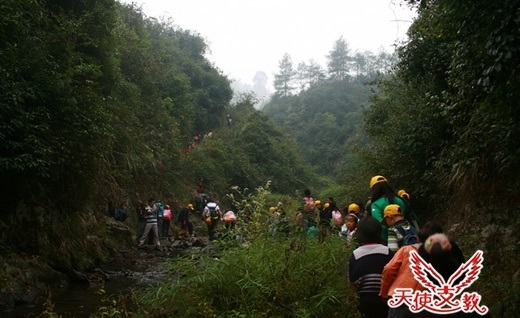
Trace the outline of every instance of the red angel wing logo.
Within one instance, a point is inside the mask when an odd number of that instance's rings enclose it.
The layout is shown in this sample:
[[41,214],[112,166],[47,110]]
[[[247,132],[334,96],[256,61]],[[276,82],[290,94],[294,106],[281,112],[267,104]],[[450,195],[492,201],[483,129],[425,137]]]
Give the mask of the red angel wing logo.
[[[461,292],[470,286],[477,280],[482,268],[483,256],[483,252],[479,250],[466,262],[460,265],[458,269],[452,274],[446,282],[440,273],[430,264],[423,259],[415,250],[411,250],[409,255],[410,267],[416,281],[420,283],[428,292],[415,291],[415,294],[408,296],[403,293],[402,297],[406,296],[411,298],[406,298],[406,303],[413,312],[418,312],[422,310],[426,310],[433,313],[446,314],[462,311],[466,313],[475,311],[481,314],[485,314],[489,309],[485,306],[480,306],[481,295],[474,293],[463,293]],[[425,297],[429,300],[424,302]],[[456,297],[461,294],[461,298]]]
[[[415,279],[425,288],[434,294],[435,289],[446,284],[443,277],[437,272],[433,266],[424,260],[415,250],[411,250],[409,255],[410,267]],[[429,273],[438,282],[433,282],[428,275]]]
[[[449,278],[447,284],[455,289],[455,295],[459,294],[463,290],[467,288],[474,282],[478,279],[480,273],[483,267],[482,265],[483,259],[483,252],[479,250],[466,262],[462,264]],[[455,281],[463,275],[465,275],[463,279],[454,286]]]
[[[437,288],[441,286],[449,286],[450,288],[454,288],[454,295],[458,294],[463,290],[469,287],[472,283],[476,281],[483,267],[482,265],[483,259],[483,252],[479,250],[465,263],[461,264],[457,270],[449,278],[447,282],[445,282],[442,276],[414,250],[410,251],[409,260],[411,264],[410,267],[415,278],[423,287],[433,292]],[[454,284],[459,278],[464,275],[463,279],[455,285]],[[428,274],[432,276],[437,282],[433,282],[429,277]]]

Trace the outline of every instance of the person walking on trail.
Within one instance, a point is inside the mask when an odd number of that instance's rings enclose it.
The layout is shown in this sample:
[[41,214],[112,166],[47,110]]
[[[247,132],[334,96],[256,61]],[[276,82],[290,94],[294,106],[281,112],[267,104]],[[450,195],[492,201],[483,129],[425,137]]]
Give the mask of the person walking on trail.
[[115,220],[117,220],[123,222],[127,219],[129,215],[126,203],[124,202],[122,202],[115,212],[114,215]]
[[353,251],[350,257],[348,271],[349,281],[355,285],[357,293],[359,297],[359,309],[361,317],[380,318],[387,317],[389,308],[387,304],[379,295],[381,287],[381,279],[384,266],[392,259],[393,253],[387,246],[380,244],[381,238],[381,222],[372,217],[367,217],[359,222],[356,232],[356,238],[360,246]]
[[349,204],[346,210],[346,215],[351,214],[351,213],[356,215],[359,221],[364,218],[365,214],[365,211],[361,209],[362,205],[361,203],[355,202],[351,202],[353,203]]
[[193,236],[193,225],[191,221],[189,216],[190,212],[195,210],[194,209],[193,204],[189,203],[179,211],[179,213],[177,217],[177,220],[179,223],[182,231],[189,233],[190,236]]
[[387,245],[394,253],[403,246],[416,244],[418,240],[417,237],[417,231],[404,217],[402,213],[399,205],[395,204],[390,204],[385,208],[383,221],[381,223],[384,225],[388,226]]
[[232,118],[230,114],[229,113],[226,115],[226,119],[228,126],[231,126],[232,124]]
[[216,230],[218,222],[222,215],[219,207],[217,203],[215,202],[210,198],[209,198],[205,208],[204,207],[203,215],[208,228],[208,237],[210,241],[213,241],[216,237]]
[[155,202],[155,204],[157,207],[157,213],[156,211],[157,219],[157,226],[159,235],[159,239],[162,239],[163,237],[163,215],[165,206],[164,205],[161,201],[162,200],[159,200]]
[[268,234],[271,236],[276,235],[278,230],[278,226],[280,222],[280,213],[279,213],[277,208],[273,206],[269,208],[269,219]]
[[165,205],[163,212],[162,220],[163,224],[161,236],[164,238],[168,238],[169,236],[169,231],[171,223],[172,216],[172,212],[169,205]]
[[316,216],[315,213],[315,203],[313,197],[311,196],[311,192],[309,189],[305,189],[304,192],[304,196],[302,200],[302,210],[303,224],[304,232],[306,232],[309,227],[316,224],[315,223]]
[[355,213],[349,213],[344,219],[344,224],[343,224],[339,233],[339,236],[347,241],[351,241],[353,239],[357,229],[358,219]]
[[331,226],[332,212],[334,208],[330,202],[326,202],[322,210],[319,210],[319,224],[318,222],[320,233],[319,242],[322,243],[324,242],[326,238],[330,235],[332,224]]
[[203,179],[201,178],[199,178],[197,184],[197,188],[196,190],[198,194],[200,194],[204,193],[204,188]]
[[237,222],[237,218],[235,213],[231,210],[229,210],[223,215],[223,219],[225,223],[225,227],[227,231],[235,230],[234,229],[235,227]]
[[151,230],[154,236],[153,239],[153,244],[158,247],[160,247],[159,236],[158,232],[157,219],[157,212],[158,208],[155,204],[153,197],[148,200],[148,204],[145,208],[145,220],[146,224],[145,227],[144,232],[140,240],[139,246],[142,246],[145,242],[147,238]]
[[[405,202],[395,194],[393,190],[388,183],[387,179],[382,176],[378,175],[371,178],[370,183],[371,194],[370,203],[366,212],[367,215],[376,218],[380,222],[382,222],[384,217],[384,209],[390,204],[396,204],[400,206],[402,214],[406,219],[407,211]],[[388,239],[388,226],[383,225],[382,229],[381,237],[385,245]]]
[[[420,283],[415,278],[410,267],[410,261],[409,259],[411,251],[418,251],[423,242],[425,242],[431,235],[442,232],[441,226],[437,223],[433,221],[429,221],[418,233],[418,243],[400,248],[395,254],[389,263],[383,269],[381,284],[380,295],[384,300],[391,298],[396,292],[396,288],[410,288],[414,291],[424,289]],[[425,312],[416,313],[412,313],[406,304],[402,304],[401,306],[389,309],[389,317],[394,318],[404,317],[408,318],[415,317],[425,317]]]

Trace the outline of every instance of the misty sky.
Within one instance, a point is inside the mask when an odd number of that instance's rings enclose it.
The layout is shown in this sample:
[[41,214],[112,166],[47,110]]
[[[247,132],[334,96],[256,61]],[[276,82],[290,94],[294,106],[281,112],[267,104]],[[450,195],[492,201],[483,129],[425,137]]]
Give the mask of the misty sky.
[[326,67],[326,56],[333,47],[335,41],[343,36],[352,52],[369,50],[375,52],[382,48],[393,53],[395,41],[403,40],[415,14],[400,1],[394,0],[253,0],[119,0],[124,3],[135,3],[143,8],[144,13],[148,16],[159,18],[164,17],[172,18],[176,26],[198,32],[208,42],[211,52],[207,57],[228,77],[252,86],[256,71],[263,71],[267,76],[267,81],[270,85],[278,68],[278,64],[285,52],[291,56],[295,68],[299,62],[307,62],[311,59]]

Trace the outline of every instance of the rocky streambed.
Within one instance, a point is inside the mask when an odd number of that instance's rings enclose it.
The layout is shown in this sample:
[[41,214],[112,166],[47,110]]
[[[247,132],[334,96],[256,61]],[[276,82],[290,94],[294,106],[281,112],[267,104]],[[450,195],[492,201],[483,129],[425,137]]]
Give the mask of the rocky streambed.
[[205,238],[170,237],[161,241],[161,248],[146,245],[140,248],[134,247],[122,247],[118,249],[109,262],[98,267],[84,272],[72,271],[65,273],[51,268],[36,257],[22,255],[6,260],[0,259],[7,274],[13,279],[0,293],[0,317],[10,318],[19,317],[38,317],[45,309],[45,302],[50,300],[54,307],[52,311],[65,317],[87,317],[96,312],[101,302],[100,290],[102,289],[105,296],[114,296],[127,294],[136,289],[145,288],[164,277],[166,273],[163,265],[168,259],[188,253],[193,249],[199,249],[205,247],[208,243]]

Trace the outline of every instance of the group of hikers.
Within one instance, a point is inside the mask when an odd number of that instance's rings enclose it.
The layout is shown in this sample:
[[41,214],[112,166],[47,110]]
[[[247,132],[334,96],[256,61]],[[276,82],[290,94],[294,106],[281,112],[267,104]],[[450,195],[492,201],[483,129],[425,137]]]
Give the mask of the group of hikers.
[[[160,200],[156,201],[152,198],[148,199],[147,204],[142,204],[139,210],[140,232],[139,247],[146,244],[161,247],[160,241],[171,236],[170,230],[172,222],[176,222],[180,228],[178,235],[181,238],[187,238],[194,237],[194,229],[192,219],[192,215],[202,217],[207,225],[208,233],[208,239],[211,241],[217,238],[217,226],[220,220],[224,222],[224,226],[227,231],[234,229],[237,221],[236,214],[232,211],[222,212],[218,204],[210,198],[208,196],[201,210],[196,210],[193,204],[189,203],[183,206],[176,214],[168,204],[163,204]],[[125,221],[129,215],[125,205],[124,210],[125,217],[121,217],[121,208],[115,209],[114,218],[119,221]]]
[[[389,307],[388,300],[405,287],[417,292],[425,289],[415,278],[410,267],[410,256],[414,251],[447,282],[465,261],[463,254],[459,247],[444,234],[441,226],[437,222],[429,221],[420,227],[411,207],[409,194],[404,190],[394,191],[384,176],[378,175],[370,179],[370,199],[364,205],[359,202],[352,202],[343,210],[339,209],[333,197],[329,197],[323,202],[314,199],[308,189],[304,190],[304,196],[294,218],[290,223],[281,204],[269,208],[270,221],[268,235],[288,235],[292,228],[291,222],[298,231],[323,243],[331,235],[338,235],[355,248],[350,256],[348,267],[348,279],[355,287],[359,297],[359,310],[362,318],[371,318],[438,317],[476,316],[479,308],[477,300],[463,304],[460,311],[448,312],[412,311],[409,304]],[[217,203],[204,193],[203,180],[199,179],[195,204],[189,203],[182,207],[177,214],[176,220],[180,227],[179,235],[187,238],[194,236],[191,215],[199,217],[206,223],[210,242],[216,239],[219,222],[223,222],[227,233],[235,228],[237,221],[237,214],[230,210],[224,213]],[[168,206],[149,198],[147,205],[143,207],[141,215],[145,225],[138,245],[145,245],[150,233],[153,233],[153,244],[160,247],[160,238],[169,236],[170,223],[174,214]]]
[[[350,256],[348,267],[349,281],[355,285],[359,300],[359,308],[362,318],[378,318],[383,317],[396,318],[419,317],[480,317],[488,313],[479,304],[480,299],[473,294],[471,299],[461,300],[454,299],[456,290],[447,284],[465,265],[465,259],[461,250],[444,232],[440,224],[434,221],[428,221],[420,227],[410,208],[409,202],[410,196],[403,190],[394,192],[384,176],[374,176],[370,181],[371,197],[366,206],[365,215],[360,218],[354,235],[356,247]],[[428,294],[424,285],[416,279],[419,266],[430,275],[427,280],[437,280],[437,284],[429,286],[436,295]],[[394,297],[399,300],[389,308],[388,302]],[[415,273],[412,269],[412,265],[416,266]],[[420,295],[415,299],[410,295]],[[405,299],[405,291],[409,291]],[[418,264],[412,264],[412,259]],[[457,282],[451,282],[454,286]]]
[[[297,228],[308,236],[318,238],[321,243],[332,234],[351,240],[355,237],[358,222],[369,216],[376,218],[382,225],[381,240],[390,246],[392,251],[396,251],[404,242],[408,245],[414,243],[417,236],[418,224],[417,219],[411,208],[410,195],[404,190],[400,190],[396,196],[384,176],[376,176],[370,181],[371,195],[370,200],[364,205],[360,202],[350,202],[345,209],[340,209],[333,197],[328,197],[323,201],[313,199],[310,189],[305,189],[301,205],[298,209],[295,218]],[[269,212],[273,214],[270,233],[277,233],[277,228],[286,229],[286,217],[281,207],[271,207]],[[390,225],[393,230],[388,232]],[[386,206],[390,207],[385,213]]]
[[[350,256],[348,267],[348,279],[355,286],[359,299],[359,310],[362,318],[446,317],[481,317],[490,314],[478,303],[480,299],[473,294],[471,299],[455,301],[453,291],[440,283],[432,288],[440,297],[434,302],[430,295],[419,293],[425,290],[424,286],[417,281],[411,268],[410,256],[413,250],[421,257],[425,265],[440,281],[449,282],[453,274],[465,266],[465,259],[459,246],[447,237],[440,224],[434,221],[427,222],[420,227],[411,206],[409,194],[404,190],[394,191],[384,176],[379,175],[372,177],[369,184],[371,195],[365,206],[359,202],[352,202],[343,210],[338,207],[333,197],[329,197],[323,202],[314,199],[308,189],[304,190],[304,197],[296,215],[296,227],[311,238],[317,238],[321,243],[332,234],[341,236],[355,248]],[[272,206],[269,210],[273,215],[269,233],[283,232],[288,229],[285,212],[280,208]],[[408,303],[401,299],[398,305],[390,307],[387,302],[393,297],[397,297],[402,290],[416,291],[424,298],[407,299]]]

